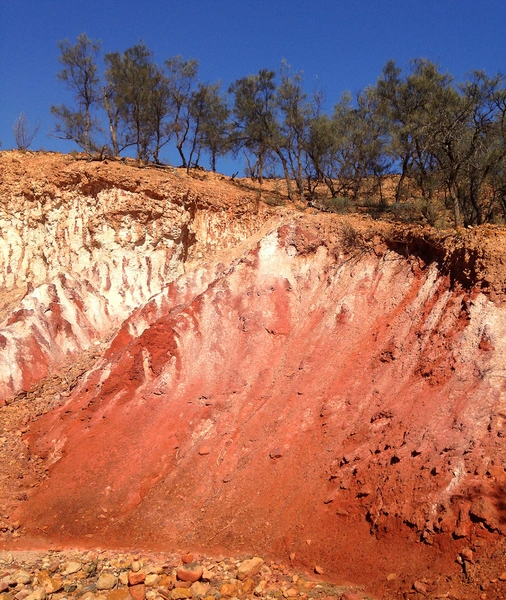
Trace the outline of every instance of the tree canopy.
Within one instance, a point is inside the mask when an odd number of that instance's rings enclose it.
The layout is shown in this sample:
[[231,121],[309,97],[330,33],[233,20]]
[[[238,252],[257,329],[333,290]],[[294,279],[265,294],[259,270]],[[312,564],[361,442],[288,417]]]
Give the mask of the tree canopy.
[[[383,205],[386,177],[395,180],[394,207],[396,211],[417,203],[421,217],[433,223],[442,209],[450,213],[455,226],[506,220],[506,81],[504,76],[473,72],[460,84],[431,60],[414,58],[405,72],[391,60],[384,67],[376,83],[354,95],[345,91],[330,111],[325,111],[321,94],[306,96],[303,76],[283,61],[278,72],[266,68],[235,80],[224,93],[220,83],[200,82],[198,60],[177,55],[166,59],[160,66],[143,41],[121,52],[106,53],[102,75],[98,63],[101,44],[82,33],[73,46],[67,39],[59,43],[61,70],[57,76],[72,93],[73,104],[50,107],[56,120],[53,135],[72,141],[89,154],[105,147],[115,158],[131,148],[138,160],[162,164],[161,152],[170,142],[177,151],[182,166],[190,170],[207,157],[211,169],[215,172],[217,158],[229,154],[245,157],[247,174],[261,183],[266,175],[284,176],[289,198],[311,200],[324,187],[330,197],[356,206],[365,199]],[[101,126],[103,115],[108,125],[108,132]]]

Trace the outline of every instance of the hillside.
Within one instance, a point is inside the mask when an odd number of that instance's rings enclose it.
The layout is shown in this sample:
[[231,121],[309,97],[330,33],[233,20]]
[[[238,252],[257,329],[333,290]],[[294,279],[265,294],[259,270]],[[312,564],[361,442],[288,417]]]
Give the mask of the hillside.
[[454,231],[376,221],[367,217],[326,214],[292,205],[276,206],[251,183],[202,172],[140,168],[129,162],[88,162],[68,156],[0,152],[0,404],[0,502],[4,506],[2,546],[9,549],[66,547],[175,551],[183,548],[212,555],[265,556],[301,569],[319,566],[329,580],[361,584],[378,597],[401,598],[418,582],[425,597],[495,597],[501,595],[506,517],[504,502],[506,417],[505,398],[506,307],[505,228],[490,226]]

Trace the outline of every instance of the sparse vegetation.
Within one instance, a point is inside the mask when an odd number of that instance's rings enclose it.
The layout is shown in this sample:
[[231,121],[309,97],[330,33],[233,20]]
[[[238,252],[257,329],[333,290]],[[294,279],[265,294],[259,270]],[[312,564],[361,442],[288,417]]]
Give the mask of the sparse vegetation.
[[26,116],[22,111],[13,125],[14,136],[18,150],[28,150],[32,143],[40,128],[40,122],[32,129],[30,127]]
[[[321,93],[309,99],[304,92],[303,77],[283,62],[279,73],[266,69],[236,80],[229,86],[229,98],[221,90],[220,83],[206,84],[198,81],[198,61],[177,56],[166,59],[162,66],[155,63],[153,54],[142,41],[120,54],[116,52],[105,55],[105,84],[101,83],[97,61],[101,42],[92,42],[83,32],[73,47],[67,40],[60,42],[62,70],[57,76],[74,92],[75,107],[60,105],[51,109],[57,120],[55,135],[75,142],[87,153],[108,149],[115,158],[133,146],[138,160],[161,163],[160,151],[172,141],[186,169],[198,168],[206,155],[214,172],[217,157],[229,153],[245,156],[247,175],[262,185],[266,175],[285,178],[288,200],[304,199],[321,209],[336,212],[365,211],[399,220],[458,225],[506,222],[506,78],[473,71],[464,83],[459,83],[428,59],[413,59],[406,74],[392,60],[385,66],[377,82],[354,96],[345,92],[329,115],[324,111]],[[109,139],[105,135],[98,117],[100,110],[107,114]],[[395,174],[395,189],[386,190],[385,185]]]

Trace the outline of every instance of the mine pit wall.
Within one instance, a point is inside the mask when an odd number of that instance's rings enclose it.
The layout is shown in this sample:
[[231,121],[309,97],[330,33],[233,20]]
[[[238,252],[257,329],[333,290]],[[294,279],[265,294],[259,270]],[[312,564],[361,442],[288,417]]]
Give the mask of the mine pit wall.
[[[0,403],[21,389],[27,389],[57,366],[106,337],[137,307],[143,304],[176,277],[183,273],[185,260],[199,258],[221,248],[234,246],[253,233],[267,215],[241,218],[250,206],[247,198],[235,204],[216,206],[211,198],[191,190],[173,174],[143,188],[138,169],[116,164],[119,174],[107,172],[107,181],[100,178],[100,165],[67,162],[62,172],[60,158],[56,168],[44,178],[37,170],[37,160],[8,186],[0,186],[0,359]],[[4,153],[0,160],[0,167],[16,166],[17,156]],[[137,181],[125,181],[125,173]]]
[[[505,404],[506,311],[476,289],[455,288],[437,266],[387,250],[343,251],[340,239],[333,246],[316,231],[292,223],[270,233],[234,263],[211,272],[204,269],[177,280],[128,318],[97,368],[84,379],[65,406],[34,423],[29,436],[31,453],[49,460],[51,478],[18,510],[21,522],[44,528],[46,540],[142,547],[201,546],[204,551],[260,552],[284,558],[293,554],[298,564],[323,566],[327,574],[371,583],[391,572],[430,568],[432,574],[459,568],[454,558],[465,545],[492,546],[505,533],[502,494],[506,480],[503,438],[506,434]],[[51,481],[66,481],[66,486],[52,486]]]

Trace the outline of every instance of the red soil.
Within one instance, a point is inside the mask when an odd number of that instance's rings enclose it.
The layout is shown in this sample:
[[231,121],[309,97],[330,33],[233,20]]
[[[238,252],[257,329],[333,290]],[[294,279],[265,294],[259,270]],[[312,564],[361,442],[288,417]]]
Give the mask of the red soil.
[[[40,459],[50,470],[45,483],[30,490],[15,514],[27,534],[10,547],[65,545],[157,549],[191,548],[209,553],[259,553],[311,568],[319,564],[330,578],[364,584],[379,597],[392,598],[411,589],[414,580],[425,581],[431,594],[460,589],[469,598],[480,597],[482,585],[501,574],[506,517],[503,495],[506,483],[505,461],[504,356],[506,349],[506,314],[502,305],[504,274],[498,267],[505,236],[493,227],[448,244],[435,234],[331,217],[287,217],[282,225],[219,262],[186,274],[130,316],[99,361],[77,385],[66,402],[30,424],[26,439],[32,460]],[[465,548],[472,550],[473,561],[455,561]]]

